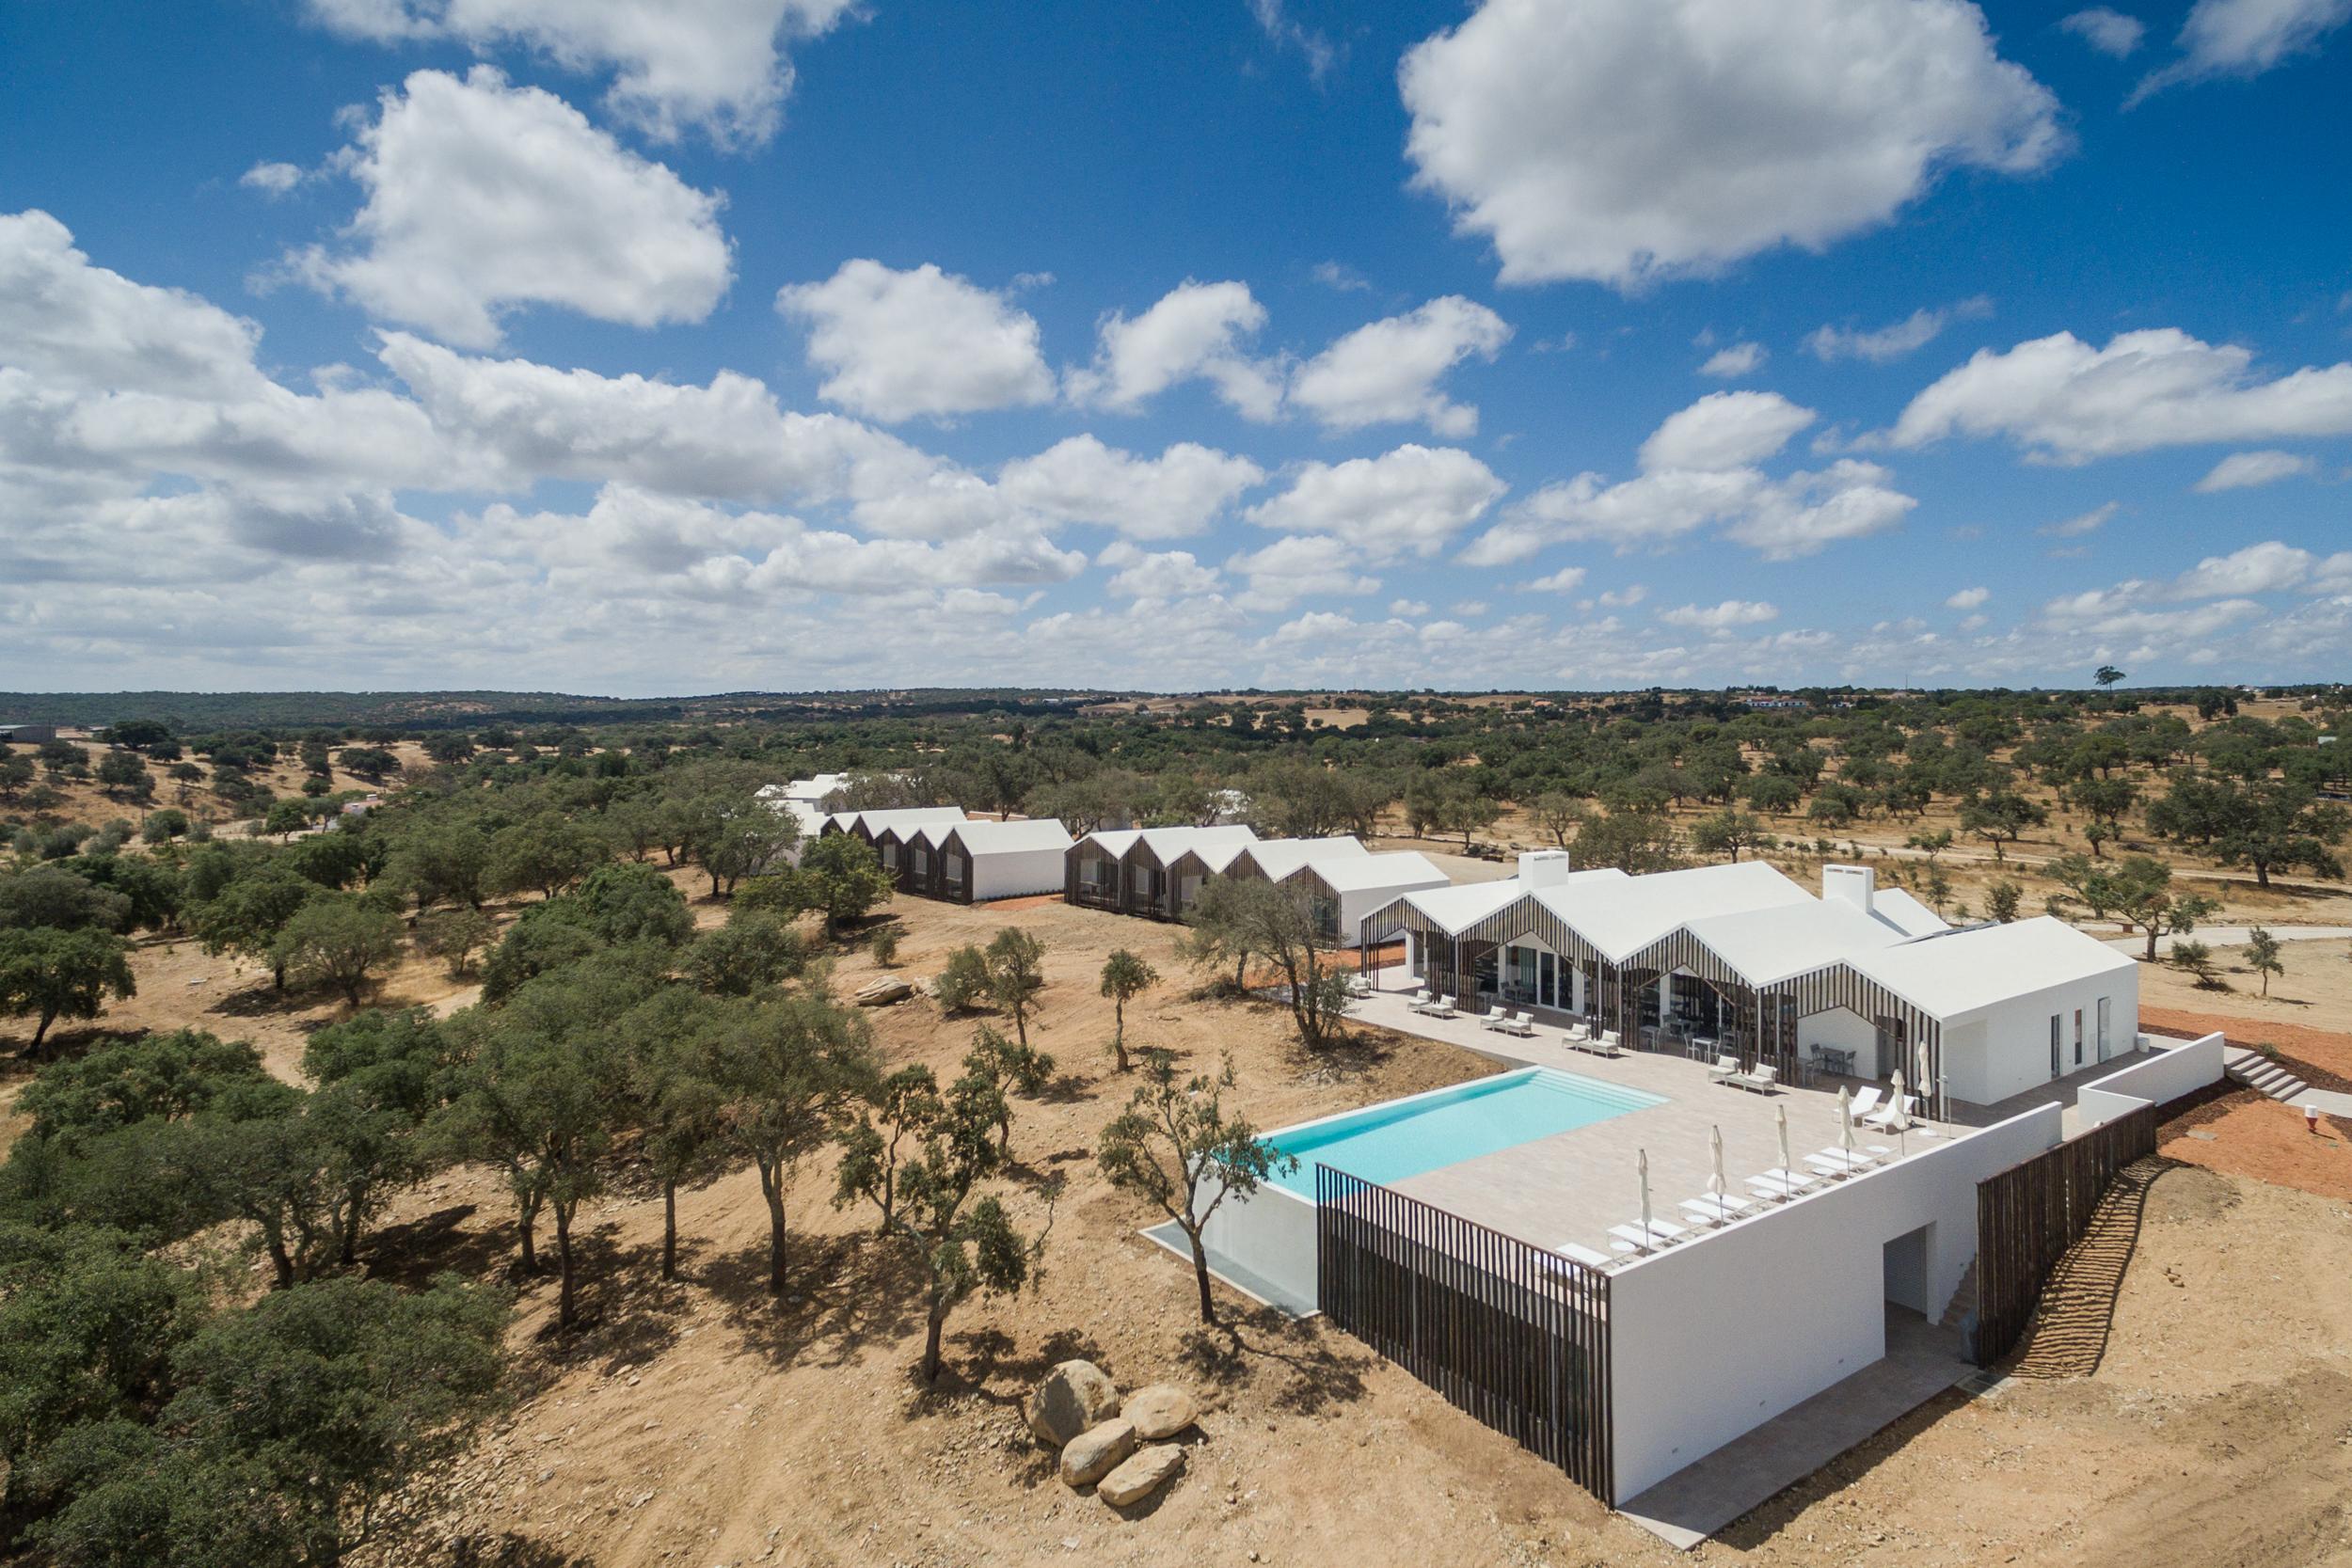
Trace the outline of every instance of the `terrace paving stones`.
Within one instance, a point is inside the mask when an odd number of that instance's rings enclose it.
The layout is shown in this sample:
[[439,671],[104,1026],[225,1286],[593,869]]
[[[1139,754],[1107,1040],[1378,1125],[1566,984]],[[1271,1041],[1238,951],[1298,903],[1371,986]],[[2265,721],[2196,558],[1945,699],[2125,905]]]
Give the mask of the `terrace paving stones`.
[[1119,1414],[1121,1403],[1115,1385],[1098,1367],[1083,1358],[1057,1363],[1033,1394],[1027,1411],[1028,1427],[1040,1442],[1059,1450],[1074,1437]]
[[1198,1413],[1195,1399],[1185,1390],[1170,1385],[1150,1385],[1130,1395],[1122,1407],[1123,1417],[1134,1425],[1136,1434],[1148,1442],[1172,1437],[1195,1424]]
[[1186,1449],[1174,1444],[1161,1444],[1143,1448],[1114,1469],[1097,1484],[1097,1496],[1117,1508],[1139,1502],[1182,1473],[1186,1462]]
[[1062,1449],[1059,1462],[1059,1476],[1063,1482],[1074,1490],[1099,1481],[1133,1454],[1136,1448],[1137,1429],[1129,1419],[1119,1418],[1098,1424],[1072,1439]]

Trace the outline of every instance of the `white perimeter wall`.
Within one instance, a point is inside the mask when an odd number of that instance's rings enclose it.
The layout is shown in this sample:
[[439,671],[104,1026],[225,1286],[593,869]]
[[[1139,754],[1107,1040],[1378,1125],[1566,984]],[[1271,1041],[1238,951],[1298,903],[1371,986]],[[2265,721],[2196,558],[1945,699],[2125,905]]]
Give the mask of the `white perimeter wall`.
[[[2061,1075],[2070,1074],[2097,1062],[2097,1004],[2102,995],[2111,1000],[2109,1056],[2135,1050],[2137,1035],[2137,974],[2136,965],[2008,998],[1945,1030],[1944,1055],[1947,1092],[1955,1098],[1978,1104],[1991,1104],[2049,1082],[2049,1018],[2058,1013],[2063,1018]],[[2084,1012],[2085,1053],[2080,1068],[2073,1060],[2073,1013],[2078,1007]]]
[[[1248,1197],[1229,1196],[1219,1205],[1203,1229],[1203,1242],[1209,1250],[1262,1277],[1295,1302],[1312,1305],[1319,1299],[1316,1203],[1267,1182]],[[1203,1202],[1211,1196],[1204,1181]]]
[[2225,1035],[2216,1032],[2193,1041],[2181,1041],[2159,1037],[2139,1037],[2141,1046],[2154,1053],[2076,1091],[2076,1107],[2080,1122],[2087,1131],[2146,1104],[2163,1105],[2222,1079]]
[[1924,1227],[1925,1314],[1939,1318],[1976,1252],[1977,1182],[2061,1141],[2062,1112],[2050,1104],[1810,1196],[1625,1269],[1611,1281],[1611,1319],[1616,1504],[1884,1355],[1885,1243]]
[[977,852],[971,856],[974,901],[980,901],[1063,891],[1065,883],[1065,849],[1046,847],[1018,851]]

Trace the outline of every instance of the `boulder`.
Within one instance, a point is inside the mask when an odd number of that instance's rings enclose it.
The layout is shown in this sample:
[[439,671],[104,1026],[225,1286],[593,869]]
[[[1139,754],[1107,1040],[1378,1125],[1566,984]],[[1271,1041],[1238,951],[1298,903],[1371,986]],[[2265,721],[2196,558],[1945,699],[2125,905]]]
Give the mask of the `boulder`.
[[1186,1449],[1175,1444],[1162,1444],[1142,1448],[1104,1477],[1097,1484],[1097,1496],[1116,1507],[1125,1507],[1145,1499],[1182,1472],[1186,1463]]
[[1062,1449],[1059,1462],[1059,1475],[1064,1483],[1074,1489],[1097,1482],[1135,1452],[1136,1446],[1136,1428],[1121,1417],[1098,1424],[1072,1439]]
[[1057,1365],[1033,1393],[1026,1412],[1029,1428],[1039,1441],[1058,1450],[1077,1435],[1119,1415],[1120,1402],[1115,1385],[1097,1366],[1084,1359],[1073,1359]]
[[1192,1426],[1197,1418],[1197,1404],[1186,1389],[1160,1383],[1135,1391],[1122,1403],[1122,1417],[1134,1426],[1137,1437],[1148,1442],[1172,1437]]
[[866,1007],[892,1006],[911,999],[915,993],[914,986],[904,979],[883,976],[875,979],[859,988],[853,997],[856,1006]]

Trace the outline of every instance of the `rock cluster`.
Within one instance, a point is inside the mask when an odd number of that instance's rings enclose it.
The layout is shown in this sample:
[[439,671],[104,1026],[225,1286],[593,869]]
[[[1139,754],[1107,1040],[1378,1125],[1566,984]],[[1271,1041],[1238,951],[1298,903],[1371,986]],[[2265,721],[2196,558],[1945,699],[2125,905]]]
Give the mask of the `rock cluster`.
[[1092,1485],[1103,1500],[1121,1509],[1144,1500],[1184,1471],[1187,1450],[1168,1441],[1194,1425],[1198,1412],[1194,1398],[1185,1390],[1165,1383],[1138,1389],[1122,1403],[1113,1382],[1089,1361],[1075,1359],[1057,1364],[1032,1394],[1026,1410],[1029,1430],[1041,1444],[1057,1450],[1059,1478],[1073,1490]]

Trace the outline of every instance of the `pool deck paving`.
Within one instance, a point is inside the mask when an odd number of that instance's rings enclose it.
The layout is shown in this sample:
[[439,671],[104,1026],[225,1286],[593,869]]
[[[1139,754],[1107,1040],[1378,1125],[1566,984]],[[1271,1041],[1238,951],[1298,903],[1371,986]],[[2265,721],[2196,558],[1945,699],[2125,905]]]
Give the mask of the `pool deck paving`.
[[[1708,1082],[1707,1063],[1674,1055],[1630,1051],[1607,1058],[1569,1050],[1561,1029],[1540,1026],[1533,1038],[1486,1030],[1476,1018],[1436,1019],[1409,1011],[1406,992],[1384,991],[1351,1005],[1350,1018],[1452,1044],[1510,1065],[1545,1067],[1661,1097],[1664,1101],[1390,1183],[1398,1192],[1542,1247],[1555,1249],[1572,1243],[1609,1253],[1612,1226],[1637,1224],[1640,1212],[1639,1158],[1647,1153],[1652,1220],[1686,1224],[1680,1201],[1705,1196],[1711,1169],[1710,1130],[1722,1129],[1727,1193],[1752,1197],[1744,1180],[1780,1167],[1776,1115],[1788,1112],[1790,1151],[1801,1172],[1809,1154],[1839,1147],[1841,1125],[1835,1089],[1788,1087],[1768,1095]],[[1924,1123],[1900,1135],[1856,1127],[1858,1148],[1884,1147],[1892,1159],[1920,1152],[1969,1130],[1962,1125]]]

